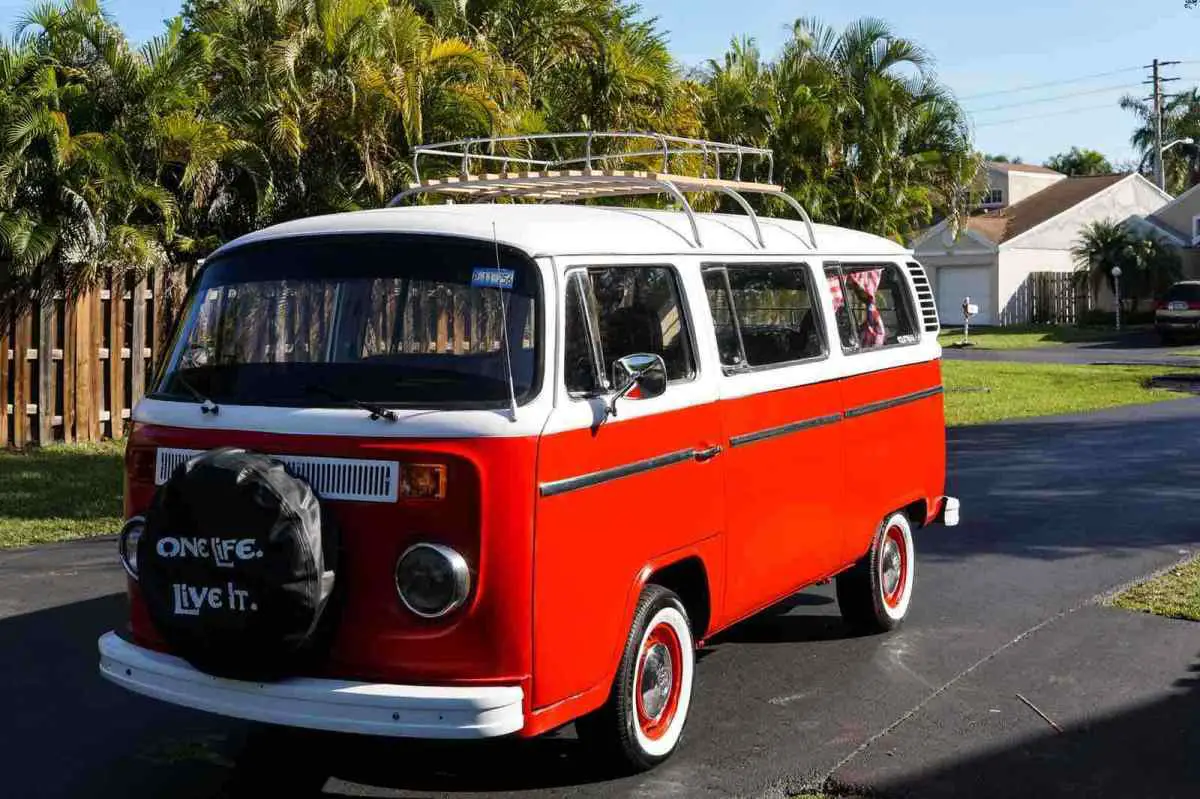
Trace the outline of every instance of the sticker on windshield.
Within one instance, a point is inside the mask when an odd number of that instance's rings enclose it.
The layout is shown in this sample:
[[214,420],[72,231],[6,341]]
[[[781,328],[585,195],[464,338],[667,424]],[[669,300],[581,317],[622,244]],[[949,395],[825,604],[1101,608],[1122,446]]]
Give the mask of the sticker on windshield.
[[471,285],[478,288],[492,288],[509,290],[513,288],[515,272],[511,269],[495,268],[485,268],[481,267],[473,269]]

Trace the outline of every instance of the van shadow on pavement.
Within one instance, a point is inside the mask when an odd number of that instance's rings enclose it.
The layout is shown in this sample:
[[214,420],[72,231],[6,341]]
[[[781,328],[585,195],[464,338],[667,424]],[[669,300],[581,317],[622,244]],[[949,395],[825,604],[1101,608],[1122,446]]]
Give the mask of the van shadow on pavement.
[[1026,796],[1044,799],[1091,797],[1152,797],[1156,799],[1193,798],[1200,787],[1200,659],[1190,666],[1189,675],[1176,681],[1173,693],[1152,703],[1073,727],[1060,734],[1050,731],[1033,739],[977,757],[959,760],[940,768],[919,771],[910,776],[886,781],[870,794],[883,799],[933,799],[968,796],[974,799],[1009,799]]

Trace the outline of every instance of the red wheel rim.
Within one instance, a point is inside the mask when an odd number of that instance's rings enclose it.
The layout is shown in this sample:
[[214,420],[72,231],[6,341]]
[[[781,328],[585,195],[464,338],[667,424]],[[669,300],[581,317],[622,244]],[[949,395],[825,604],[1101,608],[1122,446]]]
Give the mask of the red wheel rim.
[[652,740],[657,740],[667,733],[676,714],[682,689],[682,676],[683,654],[679,637],[672,626],[664,622],[656,625],[645,640],[639,655],[634,684],[636,710],[638,723],[643,735]]
[[903,600],[908,577],[908,555],[904,531],[898,526],[891,526],[886,532],[883,540],[880,561],[880,577],[884,603],[891,609],[897,608]]

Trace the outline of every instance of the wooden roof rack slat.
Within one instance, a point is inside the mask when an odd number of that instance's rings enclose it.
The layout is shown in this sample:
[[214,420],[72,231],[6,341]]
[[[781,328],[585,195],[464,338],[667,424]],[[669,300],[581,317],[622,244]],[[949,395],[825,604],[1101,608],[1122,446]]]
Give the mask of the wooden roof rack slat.
[[[758,216],[742,195],[749,193],[780,197],[799,214],[808,234],[807,246],[818,248],[812,221],[802,205],[771,180],[774,165],[771,150],[646,132],[585,132],[465,139],[415,147],[413,164],[415,180],[388,204],[394,206],[413,196],[435,193],[480,200],[510,198],[567,201],[667,193],[679,203],[689,220],[697,248],[701,246],[699,227],[685,193],[711,192],[729,196],[748,214],[759,248],[766,247]],[[459,167],[459,175],[421,178],[421,159],[454,159]],[[767,183],[741,179],[741,172],[748,158],[766,163]],[[551,145],[554,159],[534,157],[540,143]],[[672,167],[695,167],[698,162],[700,175],[683,174]],[[658,158],[661,170],[645,168],[640,162]],[[476,162],[494,166],[477,174],[470,167]],[[629,161],[639,161],[638,168],[629,168]]]

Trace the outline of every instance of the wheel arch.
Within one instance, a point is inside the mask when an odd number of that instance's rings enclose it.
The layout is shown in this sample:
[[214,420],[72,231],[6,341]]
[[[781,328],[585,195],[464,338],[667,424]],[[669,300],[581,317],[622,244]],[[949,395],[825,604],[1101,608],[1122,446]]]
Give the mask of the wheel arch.
[[638,593],[648,584],[657,584],[672,591],[679,596],[687,612],[695,640],[701,641],[708,632],[713,617],[712,606],[712,593],[708,573],[703,560],[697,555],[693,554],[659,567],[647,573],[639,588]]

